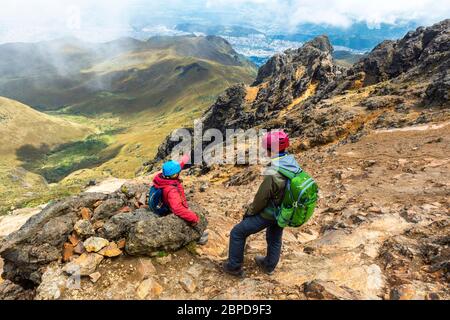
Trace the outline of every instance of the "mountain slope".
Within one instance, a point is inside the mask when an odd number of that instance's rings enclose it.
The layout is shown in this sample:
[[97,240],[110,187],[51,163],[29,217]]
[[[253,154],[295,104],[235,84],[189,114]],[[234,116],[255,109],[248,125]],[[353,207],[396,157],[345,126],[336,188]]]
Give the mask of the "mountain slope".
[[[87,43],[71,38],[33,44],[8,44],[0,46],[0,94],[26,103],[40,110],[59,110],[63,108],[69,113],[98,114],[110,113],[126,115],[132,113],[155,109],[164,109],[172,105],[174,101],[186,98],[186,92],[196,91],[197,96],[215,95],[231,83],[251,81],[255,71],[254,66],[239,56],[224,39],[213,37],[169,37],[167,38],[153,38],[146,42],[129,38],[125,38],[102,44]],[[210,83],[206,88],[202,87],[206,83]]]
[[[293,137],[291,151],[301,163],[302,168],[313,175],[321,188],[319,204],[313,220],[300,229],[285,231],[282,263],[273,277],[262,276],[252,261],[254,255],[264,253],[265,241],[263,233],[249,240],[245,266],[251,275],[238,290],[229,289],[234,282],[226,277],[218,283],[202,279],[197,282],[200,287],[213,287],[211,296],[198,291],[198,297],[283,299],[448,299],[449,260],[448,235],[449,194],[450,84],[450,19],[433,26],[412,31],[401,40],[384,42],[351,68],[345,69],[333,65],[328,37],[320,37],[300,48],[274,57],[261,69],[253,86],[237,85],[227,89],[202,117],[204,130],[216,128],[223,132],[228,128],[285,129]],[[228,239],[224,236],[240,218],[261,180],[261,166],[243,166],[224,165],[207,167],[203,164],[194,166],[187,172],[192,190],[192,199],[210,210],[211,243],[205,248],[199,248],[200,253],[216,262],[213,266],[203,266],[208,279],[217,279],[220,261],[226,259]],[[155,173],[160,169],[159,162],[168,158],[175,144],[167,138],[145,171]],[[168,288],[167,296],[178,296]]]
[[[13,43],[0,46],[0,93],[27,103],[35,109],[51,113],[59,118],[69,119],[96,129],[70,143],[65,140],[66,132],[55,122],[53,130],[45,126],[33,126],[35,133],[42,131],[56,133],[50,138],[35,139],[48,143],[23,146],[18,139],[9,141],[3,147],[14,146],[4,151],[5,156],[30,174],[38,180],[61,184],[55,191],[71,188],[77,191],[90,181],[110,176],[131,178],[149,155],[154,155],[159,144],[173,129],[184,125],[200,115],[226,87],[236,83],[251,83],[256,73],[255,67],[236,53],[226,40],[216,37],[155,37],[146,41],[124,38],[102,44],[83,42],[73,37],[37,43]],[[24,122],[9,129],[8,134],[21,137],[23,133],[20,127],[28,125]],[[29,200],[40,201],[42,188],[36,188]],[[10,203],[20,199],[16,196],[4,194],[4,201]],[[26,119],[36,119],[37,115],[24,113]],[[32,141],[32,136],[21,138]],[[20,182],[9,186],[19,187]],[[49,198],[45,195],[42,202]]]
[[31,201],[37,198],[44,199],[50,199],[56,195],[66,195],[65,189],[61,188],[55,192],[49,189],[47,182],[41,175],[34,173],[28,168],[25,159],[32,161],[39,158],[53,148],[65,144],[69,144],[83,139],[96,131],[90,126],[84,125],[44,114],[16,101],[0,97],[0,214],[6,212],[17,205],[21,204],[25,201]]
[[37,147],[44,144],[52,146],[73,140],[82,138],[92,131],[87,127],[64,120],[59,119],[39,112],[21,103],[6,98],[0,97],[0,154],[4,157],[10,153],[26,145],[31,145]]

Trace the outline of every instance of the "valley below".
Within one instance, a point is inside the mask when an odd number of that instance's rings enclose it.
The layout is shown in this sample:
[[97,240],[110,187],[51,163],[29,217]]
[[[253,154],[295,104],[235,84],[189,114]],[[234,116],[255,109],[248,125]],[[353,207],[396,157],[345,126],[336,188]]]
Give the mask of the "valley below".
[[[256,73],[256,67],[238,55],[228,43],[219,37],[155,37],[146,42],[127,38],[101,44],[86,43],[74,38],[66,38],[34,44],[6,44],[0,46],[0,70],[3,75],[0,80],[0,96],[5,95],[0,112],[0,131],[3,135],[0,164],[0,216],[18,208],[32,207],[60,197],[78,193],[87,185],[112,177],[133,178],[145,162],[155,156],[158,146],[172,130],[187,125],[200,116],[225,88],[234,83],[251,83]],[[18,101],[8,99],[16,99],[26,103],[20,106],[26,113],[21,114]],[[23,59],[30,60],[30,65],[23,66]],[[49,119],[55,123],[65,123],[59,126],[49,124]],[[6,139],[15,136],[19,139]]]

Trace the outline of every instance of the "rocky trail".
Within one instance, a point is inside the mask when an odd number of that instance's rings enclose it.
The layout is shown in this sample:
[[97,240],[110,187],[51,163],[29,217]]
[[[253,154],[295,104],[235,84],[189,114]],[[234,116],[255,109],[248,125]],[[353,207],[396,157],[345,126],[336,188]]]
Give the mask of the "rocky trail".
[[331,145],[296,154],[303,168],[315,176],[321,187],[321,198],[315,218],[305,228],[285,230],[282,261],[275,275],[270,277],[258,271],[253,261],[254,255],[265,253],[265,239],[263,234],[250,238],[247,246],[246,267],[247,278],[240,280],[224,275],[220,272],[220,263],[226,259],[229,233],[234,224],[238,222],[243,212],[242,207],[250,201],[259,183],[259,168],[252,167],[242,170],[232,167],[219,168],[200,178],[185,176],[189,199],[208,210],[210,241],[205,247],[194,246],[159,257],[133,257],[126,255],[110,259],[104,259],[95,272],[95,284],[90,277],[83,277],[80,289],[61,288],[54,283],[66,283],[67,279],[59,265],[52,265],[44,274],[42,283],[37,289],[37,298],[48,299],[301,299],[337,298],[342,299],[449,299],[449,293],[449,198],[449,149],[450,128],[448,124],[433,130],[397,131],[370,134],[355,143]]

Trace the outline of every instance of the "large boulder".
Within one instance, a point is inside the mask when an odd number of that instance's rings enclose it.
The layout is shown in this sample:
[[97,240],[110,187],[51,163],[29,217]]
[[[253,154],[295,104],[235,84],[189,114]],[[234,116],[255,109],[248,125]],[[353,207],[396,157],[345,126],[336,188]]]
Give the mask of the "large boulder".
[[200,239],[207,226],[207,222],[202,213],[202,209],[195,205],[191,208],[202,216],[200,223],[194,228],[174,215],[170,215],[160,218],[154,215],[149,215],[144,219],[140,220],[133,224],[129,231],[128,236],[127,244],[125,249],[128,254],[133,255],[154,255],[161,251],[172,251],[177,250],[190,243]]
[[105,223],[102,228],[98,231],[101,237],[107,239],[116,241],[126,237],[130,231],[131,227],[139,221],[147,219],[150,216],[154,215],[145,209],[140,209],[132,212],[120,213],[114,216]]
[[[162,218],[155,215],[140,205],[148,186],[144,184],[128,184],[120,190],[110,195],[91,193],[67,198],[50,205],[41,212],[32,218],[18,231],[8,236],[0,247],[0,255],[4,260],[4,269],[3,278],[26,287],[34,287],[40,284],[43,273],[49,264],[61,262],[64,246],[76,244],[70,243],[74,238],[79,238],[79,243],[85,240],[85,244],[97,238],[103,238],[105,243],[125,240],[126,244],[125,252],[132,255],[151,255],[160,251],[167,251],[176,250],[200,238],[207,225],[203,210],[193,203],[192,208],[201,218],[201,223],[195,228],[173,214]],[[85,221],[89,223],[101,218],[102,227],[94,228],[94,234],[79,234],[74,230],[86,209],[102,214]],[[75,255],[70,259],[75,263],[84,257]],[[131,212],[123,213],[119,206],[127,207]],[[93,236],[90,241],[85,238]],[[137,204],[141,209],[136,208]]]

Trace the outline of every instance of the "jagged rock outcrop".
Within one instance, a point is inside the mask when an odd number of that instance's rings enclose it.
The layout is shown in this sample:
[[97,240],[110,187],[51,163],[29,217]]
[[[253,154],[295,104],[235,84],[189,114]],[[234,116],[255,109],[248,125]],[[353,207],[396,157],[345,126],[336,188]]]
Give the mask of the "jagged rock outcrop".
[[218,129],[223,133],[227,128],[230,129],[241,128],[242,123],[248,127],[255,119],[253,118],[244,111],[244,105],[246,94],[246,90],[245,85],[241,84],[229,87],[205,113],[202,119],[202,122],[205,130],[212,128]]
[[446,68],[433,80],[426,90],[426,95],[424,101],[424,106],[447,106],[448,108],[448,103],[450,100],[450,58],[446,64]]
[[409,32],[404,38],[398,41],[386,41],[375,48],[373,52],[354,67],[355,72],[361,71],[366,73],[366,77],[364,84],[369,85],[397,77],[403,73],[407,72],[414,68],[417,68],[416,73],[420,72],[433,67],[449,58],[450,52],[450,19],[449,19],[428,28],[421,27],[414,31]]
[[[146,196],[149,186],[145,184],[125,184],[121,190],[109,195],[97,193],[87,193],[65,199],[49,205],[40,213],[33,217],[18,231],[13,233],[6,238],[0,248],[0,255],[4,260],[4,272],[3,277],[26,287],[32,287],[39,284],[45,267],[54,262],[60,262],[62,259],[85,265],[87,270],[91,271],[102,261],[98,259],[91,259],[92,255],[102,257],[115,256],[120,250],[117,244],[122,240],[125,252],[131,255],[149,255],[156,254],[160,251],[169,251],[176,250],[200,238],[207,225],[205,216],[206,212],[194,204],[194,208],[201,218],[201,223],[195,228],[189,226],[186,222],[175,216],[171,215],[161,218],[156,216],[146,208]],[[76,224],[83,219],[82,213],[88,210],[98,213],[85,222],[92,223],[93,232],[86,234],[80,234],[74,230]],[[94,249],[95,245],[94,239],[100,239],[106,243],[98,250]],[[108,245],[110,240],[112,245],[102,252],[100,249]]]
[[383,42],[379,45],[368,55],[350,69],[337,81],[329,86],[326,91],[326,96],[329,97],[347,90],[369,86],[396,78],[402,76],[398,81],[413,80],[420,80],[416,77],[423,78],[434,79],[437,74],[437,78],[446,78],[442,74],[447,73],[450,56],[450,18],[427,28],[421,27],[414,31],[409,32],[404,38],[397,41],[388,40]]
[[181,248],[187,245],[191,242],[201,237],[207,225],[205,217],[206,212],[201,208],[194,204],[190,208],[202,217],[200,223],[196,227],[192,227],[185,223],[180,223],[180,219],[172,214],[162,218],[147,214],[146,218],[138,221],[132,225],[128,234],[126,248],[126,252],[131,255],[147,255],[151,256],[160,251],[173,251]]
[[237,128],[244,129],[250,128],[277,117],[283,109],[289,108],[326,87],[330,83],[335,80],[341,70],[334,64],[332,55],[333,49],[327,36],[321,36],[309,42],[297,50],[289,50],[282,54],[276,55],[271,59],[260,69],[256,80],[252,87],[246,88],[242,85],[235,86],[227,90],[205,114],[202,120],[206,128],[217,128],[223,132],[227,128],[233,129]]
[[[292,135],[302,137],[302,147],[307,148],[325,144],[340,140],[353,142],[359,139],[371,129],[408,126],[443,119],[449,116],[449,78],[448,73],[450,62],[450,20],[445,20],[428,28],[419,28],[397,41],[385,41],[359,62],[307,100],[295,107],[285,119],[286,127],[291,131]],[[440,112],[429,110],[433,107],[438,107],[448,111]],[[414,111],[421,108],[430,112],[415,113]]]

